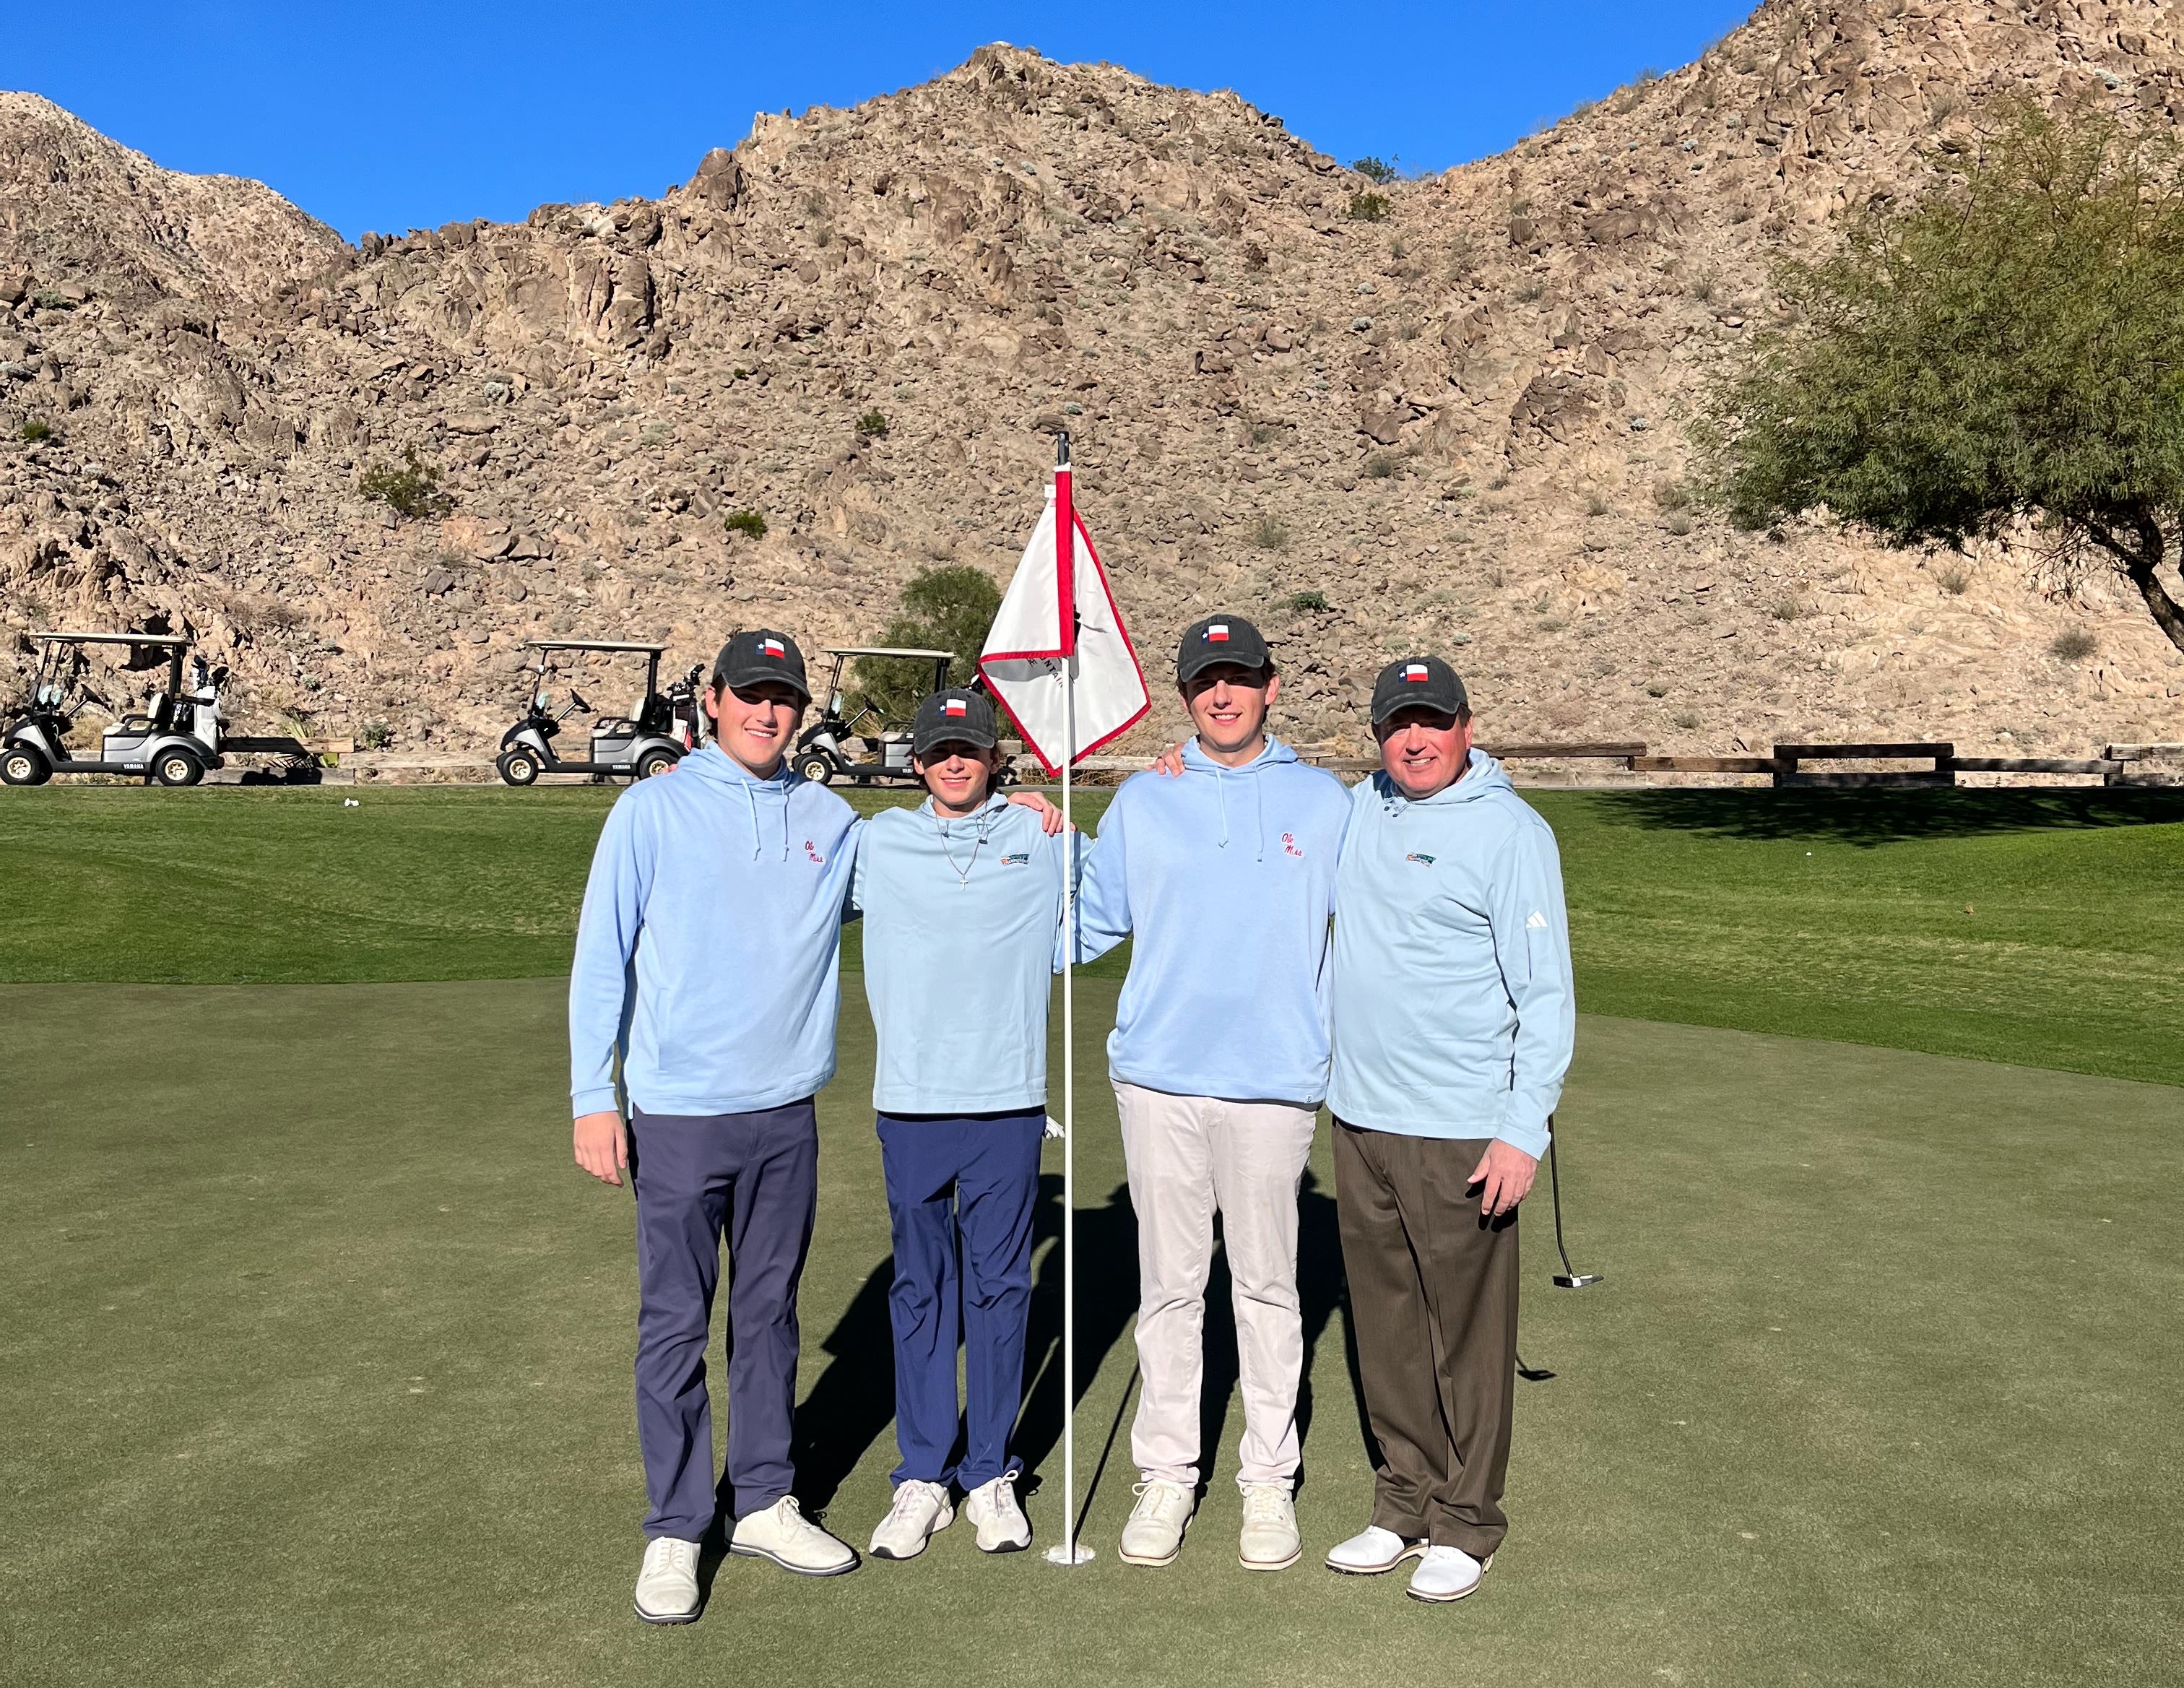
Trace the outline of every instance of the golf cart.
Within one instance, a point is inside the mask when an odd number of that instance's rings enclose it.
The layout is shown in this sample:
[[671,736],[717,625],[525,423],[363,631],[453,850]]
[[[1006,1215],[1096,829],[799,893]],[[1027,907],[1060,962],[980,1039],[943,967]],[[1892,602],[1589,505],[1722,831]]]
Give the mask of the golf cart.
[[[867,658],[922,660],[934,664],[929,693],[944,688],[952,652],[913,648],[838,648],[823,651],[834,662],[824,692],[821,718],[800,735],[793,765],[801,777],[824,785],[841,777],[857,783],[916,783],[909,731],[886,729],[877,711],[867,704],[854,716],[845,717],[846,699],[842,686],[844,666],[851,659]],[[996,785],[1013,783],[1014,769],[1005,761],[995,775]]]
[[[207,770],[223,766],[218,683],[201,658],[192,659],[192,688],[182,689],[182,666],[188,639],[172,634],[36,632],[28,635],[40,648],[31,699],[8,723],[0,740],[0,779],[13,786],[43,784],[54,773],[140,774],[147,782],[179,787],[197,785]],[[146,666],[165,666],[164,688],[150,692],[141,711],[111,705],[86,684],[90,646],[123,645],[152,655]],[[76,716],[93,707],[111,716],[95,759],[71,756],[64,740]]]
[[[699,665],[662,693],[657,682],[665,646],[616,641],[551,639],[528,642],[539,654],[537,682],[526,715],[504,734],[496,766],[504,783],[516,787],[532,786],[542,773],[582,773],[600,779],[617,774],[641,779],[667,772],[702,740],[704,726],[699,699]],[[550,682],[557,657],[570,654],[643,655],[647,660],[644,690],[627,716],[601,716],[571,684],[568,704],[556,714],[550,705]],[[586,760],[564,760],[552,745],[564,720],[577,711],[593,715]]]

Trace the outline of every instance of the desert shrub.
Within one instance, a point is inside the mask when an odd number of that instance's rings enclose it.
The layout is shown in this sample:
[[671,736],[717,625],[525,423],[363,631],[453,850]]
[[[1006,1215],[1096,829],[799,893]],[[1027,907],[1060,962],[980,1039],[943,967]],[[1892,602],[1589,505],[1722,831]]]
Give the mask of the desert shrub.
[[1260,549],[1271,550],[1284,549],[1290,543],[1290,535],[1286,526],[1272,515],[1261,517],[1250,532],[1251,543]]
[[[1000,593],[990,577],[975,565],[959,565],[921,571],[902,589],[897,615],[888,622],[877,644],[952,651],[946,684],[968,685],[978,674],[978,659],[1001,602]],[[932,681],[932,664],[916,660],[860,659],[851,712],[868,707],[889,724],[908,724]]]
[[732,512],[724,518],[724,526],[727,531],[744,535],[753,539],[762,539],[767,532],[767,523],[763,515],[755,510],[741,509]]
[[421,460],[414,446],[405,448],[404,460],[399,465],[376,465],[360,477],[359,491],[365,498],[384,503],[399,515],[413,519],[437,514],[449,507],[449,502],[438,488],[438,469]]
[[1962,595],[1968,588],[1969,578],[1963,569],[1953,565],[1943,569],[1936,575],[1936,583],[1944,593],[1953,596]]
[[1292,611],[1309,611],[1325,610],[1329,607],[1328,599],[1323,592],[1314,589],[1307,589],[1293,593],[1285,602]]
[[1585,512],[1588,516],[1596,518],[1607,515],[1611,508],[1608,499],[1597,492],[1588,493],[1585,502]]
[[889,432],[889,421],[883,414],[876,408],[868,410],[859,417],[856,423],[856,432],[861,437],[883,437]]
[[384,749],[392,743],[393,735],[392,727],[384,720],[376,719],[362,723],[354,736],[359,749],[370,750]]
[[1350,203],[1350,216],[1354,221],[1375,222],[1386,219],[1390,208],[1390,202],[1386,196],[1371,192],[1364,192],[1352,196]]
[[47,441],[53,437],[53,431],[50,424],[40,419],[31,419],[22,423],[19,431],[19,439],[26,443],[36,443]]
[[1656,506],[1664,511],[1677,511],[1691,509],[1696,502],[1696,495],[1688,483],[1680,480],[1664,480],[1657,483],[1652,492]]
[[1380,479],[1390,478],[1396,472],[1397,460],[1391,454],[1381,452],[1373,454],[1366,460],[1363,472],[1369,478]]
[[1377,184],[1384,186],[1396,180],[1398,171],[1393,164],[1373,155],[1367,155],[1353,161],[1352,170]]
[[2053,655],[2064,661],[2078,661],[2092,655],[2098,648],[2098,640],[2092,633],[2082,627],[2070,627],[2059,633],[2050,643],[2049,649]]
[[1769,614],[1774,620],[1786,622],[1798,620],[1806,613],[1804,605],[1794,596],[1784,594],[1769,605]]

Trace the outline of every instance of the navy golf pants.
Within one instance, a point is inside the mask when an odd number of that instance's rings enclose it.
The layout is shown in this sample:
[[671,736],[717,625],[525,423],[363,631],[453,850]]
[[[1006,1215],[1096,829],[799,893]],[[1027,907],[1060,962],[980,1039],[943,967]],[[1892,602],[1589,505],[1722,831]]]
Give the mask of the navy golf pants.
[[[1020,1404],[1030,1292],[1033,1222],[1045,1113],[1036,1111],[965,1117],[878,1116],[893,1236],[894,1274],[889,1304],[894,1348],[897,1435],[901,1458],[892,1480],[957,1481],[968,1491],[1012,1468],[1007,1446]],[[956,1358],[959,1339],[964,1350],[966,1449],[960,1468],[951,1462],[959,1425]]]
[[716,1508],[705,1357],[724,1231],[730,1257],[727,1475],[737,1518],[770,1507],[792,1488],[791,1442],[800,1338],[796,1297],[815,1218],[817,1142],[814,1103],[810,1100],[749,1113],[698,1117],[632,1114],[640,1296],[635,1370],[638,1431],[649,1503],[645,1535],[698,1540],[713,1524]]

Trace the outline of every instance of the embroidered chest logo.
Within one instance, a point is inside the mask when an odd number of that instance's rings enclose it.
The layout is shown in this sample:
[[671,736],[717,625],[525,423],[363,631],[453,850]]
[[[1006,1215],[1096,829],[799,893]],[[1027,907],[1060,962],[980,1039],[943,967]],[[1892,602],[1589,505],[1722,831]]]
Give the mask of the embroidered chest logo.
[[1405,860],[1409,862],[1431,866],[1435,864],[1435,859],[1432,855],[1421,853],[1410,853],[1406,855]]
[[1001,859],[1001,866],[1015,866],[1028,865],[1031,859],[1028,852],[1005,855]]
[[1282,839],[1284,853],[1290,856],[1301,859],[1305,854],[1297,844],[1292,833],[1285,833],[1282,835]]
[[815,864],[824,866],[826,858],[816,850],[814,840],[808,838],[804,841],[804,847],[809,860]]

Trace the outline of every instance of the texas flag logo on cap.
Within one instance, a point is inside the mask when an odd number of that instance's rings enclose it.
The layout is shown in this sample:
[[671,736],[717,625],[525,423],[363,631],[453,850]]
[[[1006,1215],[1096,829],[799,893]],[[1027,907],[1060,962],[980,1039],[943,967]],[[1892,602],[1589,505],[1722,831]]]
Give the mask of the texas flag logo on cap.
[[1406,683],[1423,683],[1429,681],[1429,671],[1424,663],[1412,663],[1406,666],[1401,677]]
[[944,700],[943,715],[950,719],[967,716],[967,702],[963,699],[952,698]]
[[1207,627],[1203,637],[1206,643],[1225,643],[1229,641],[1231,632],[1227,623],[1213,623]]
[[770,638],[762,638],[759,643],[759,652],[761,656],[786,660],[786,647],[780,640]]

